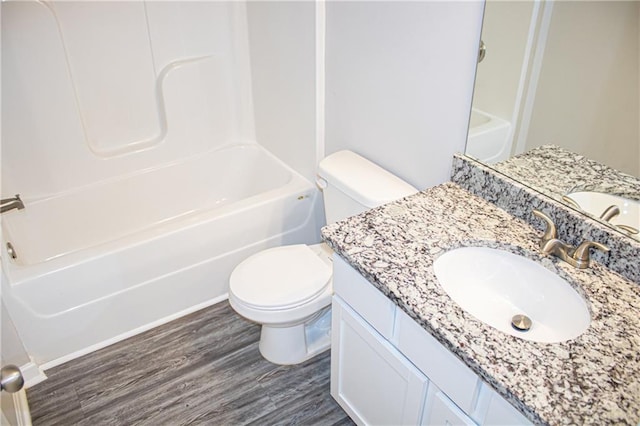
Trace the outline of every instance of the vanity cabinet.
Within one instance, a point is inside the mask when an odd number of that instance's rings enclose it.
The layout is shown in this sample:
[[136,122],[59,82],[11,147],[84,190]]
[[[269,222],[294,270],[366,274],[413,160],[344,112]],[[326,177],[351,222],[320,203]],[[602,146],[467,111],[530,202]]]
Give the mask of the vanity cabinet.
[[425,402],[420,425],[476,425],[476,423],[457,406],[438,388],[433,385],[430,386],[427,398]]
[[337,334],[337,351],[331,354],[338,362],[332,362],[332,372],[331,383],[332,393],[350,417],[360,424],[382,425],[405,424],[418,424],[422,416],[422,402],[426,395],[428,378],[406,359],[387,341],[341,300],[335,299],[333,305],[333,322],[334,330],[339,330]]
[[331,395],[357,424],[376,425],[430,425],[531,424],[527,419],[485,383],[463,363],[342,259],[334,254],[334,295],[332,304]]

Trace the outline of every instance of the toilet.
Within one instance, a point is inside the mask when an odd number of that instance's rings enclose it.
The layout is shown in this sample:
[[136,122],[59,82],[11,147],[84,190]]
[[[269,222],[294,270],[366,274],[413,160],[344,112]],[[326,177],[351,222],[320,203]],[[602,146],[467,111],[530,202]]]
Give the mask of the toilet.
[[[259,349],[263,357],[273,363],[287,365],[300,363],[328,349],[330,345],[332,280],[332,251],[325,243],[311,245],[289,245],[268,249],[255,254],[242,261],[233,271],[230,277],[229,300],[231,306],[239,315],[262,325]],[[415,193],[417,189],[385,170],[355,153],[345,150],[329,155],[319,163],[317,185],[322,189],[327,223],[333,223],[375,207]]]

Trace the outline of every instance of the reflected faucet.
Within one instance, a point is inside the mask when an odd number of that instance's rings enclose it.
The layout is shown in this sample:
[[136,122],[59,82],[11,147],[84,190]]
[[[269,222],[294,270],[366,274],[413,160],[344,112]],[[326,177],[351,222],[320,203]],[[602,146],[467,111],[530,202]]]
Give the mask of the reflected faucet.
[[557,229],[551,218],[540,211],[534,209],[533,214],[537,217],[543,220],[546,224],[546,229],[540,241],[540,248],[542,252],[547,255],[554,255],[573,266],[579,269],[585,269],[589,267],[590,261],[590,248],[595,248],[605,252],[610,252],[609,248],[603,244],[591,241],[585,241],[575,247],[564,242],[557,238]]
[[608,207],[607,207],[604,212],[600,215],[600,219],[601,219],[608,222],[613,218],[617,216],[621,213],[620,208],[616,205],[612,205]]
[[20,198],[20,194],[16,194],[15,197],[11,198],[1,199],[0,202],[0,214],[10,210],[15,209],[24,209],[24,204]]
[[[621,212],[620,208],[616,205],[611,205],[600,215],[600,219],[609,222],[613,218],[619,215]],[[611,224],[614,226],[625,232],[629,233],[630,235],[634,235],[639,233],[638,229],[632,226],[623,224]]]

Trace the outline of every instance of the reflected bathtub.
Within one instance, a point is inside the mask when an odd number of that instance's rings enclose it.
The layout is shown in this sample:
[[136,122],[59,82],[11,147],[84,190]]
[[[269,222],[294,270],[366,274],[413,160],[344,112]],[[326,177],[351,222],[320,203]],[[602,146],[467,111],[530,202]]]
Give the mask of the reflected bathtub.
[[511,126],[509,122],[496,116],[474,108],[471,112],[470,122],[467,142],[465,153],[477,159],[489,164],[499,162],[510,158],[512,146],[509,142],[509,134]]
[[[237,263],[257,251],[284,244],[316,242],[319,238],[318,191],[314,185],[256,144],[234,146],[49,198],[25,203],[26,208],[3,214],[2,275],[2,296],[29,353],[37,364],[46,369],[227,298],[229,275]],[[12,260],[6,248],[9,242],[18,256]]]

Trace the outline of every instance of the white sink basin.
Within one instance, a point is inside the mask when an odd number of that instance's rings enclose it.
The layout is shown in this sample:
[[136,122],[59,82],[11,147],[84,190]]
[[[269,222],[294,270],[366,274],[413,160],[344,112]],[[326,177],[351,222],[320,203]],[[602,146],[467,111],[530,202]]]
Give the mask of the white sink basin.
[[[482,247],[465,247],[446,252],[437,259],[434,264],[435,274],[446,293],[463,309],[479,320],[505,333],[527,340],[549,343],[561,342],[578,337],[587,329],[590,323],[589,310],[584,300],[571,286],[567,281],[537,263],[525,258],[505,251]],[[529,331],[518,331],[512,325],[512,317],[524,314],[532,321]]]
[[567,197],[574,201],[582,210],[596,217],[600,217],[605,210],[612,205],[616,205],[620,210],[620,214],[610,219],[609,222],[615,225],[624,225],[632,227],[636,229],[640,229],[640,204],[638,201],[604,193],[588,191],[580,191],[567,194]]

